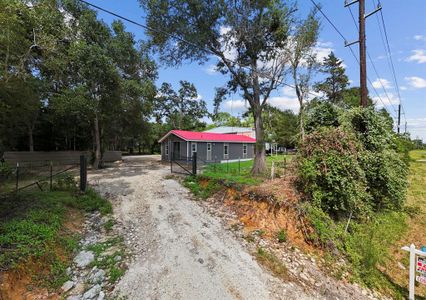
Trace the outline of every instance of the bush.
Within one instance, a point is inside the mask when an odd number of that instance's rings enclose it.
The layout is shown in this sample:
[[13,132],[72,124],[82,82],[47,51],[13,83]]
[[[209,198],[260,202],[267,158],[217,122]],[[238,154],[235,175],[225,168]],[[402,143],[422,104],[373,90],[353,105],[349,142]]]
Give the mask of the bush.
[[339,120],[339,108],[328,102],[322,101],[320,102],[316,102],[313,106],[308,109],[306,116],[305,125],[305,129],[306,133],[310,133],[316,130],[321,127],[338,127],[340,123]]
[[343,216],[347,217],[349,213],[353,213],[356,218],[364,217],[374,210],[379,211],[385,209],[400,209],[403,205],[406,191],[408,170],[406,165],[396,151],[395,140],[388,121],[382,113],[375,112],[372,108],[363,109],[355,108],[341,114],[340,118],[342,126],[336,127],[321,127],[306,136],[305,140],[301,145],[298,158],[299,185],[306,196],[314,205],[331,214],[334,218],[338,219]]
[[299,163],[299,178],[303,191],[308,198],[316,206],[336,216],[341,213],[349,211],[364,212],[369,211],[371,201],[370,196],[366,193],[367,185],[365,174],[358,162],[358,158],[360,154],[360,146],[354,138],[354,137],[338,128],[321,128],[321,129],[307,136],[301,148]]

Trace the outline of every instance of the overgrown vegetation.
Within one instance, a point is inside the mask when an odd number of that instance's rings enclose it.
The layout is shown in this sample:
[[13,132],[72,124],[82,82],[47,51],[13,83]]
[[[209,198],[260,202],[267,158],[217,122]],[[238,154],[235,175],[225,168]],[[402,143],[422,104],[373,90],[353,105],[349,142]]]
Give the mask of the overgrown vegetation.
[[401,296],[401,289],[396,286],[379,270],[389,257],[389,246],[394,244],[406,230],[407,214],[403,211],[407,187],[408,166],[406,157],[410,144],[392,132],[392,127],[387,117],[371,108],[355,108],[345,111],[328,103],[318,103],[308,116],[307,127],[308,134],[297,155],[299,186],[307,201],[303,205],[306,215],[315,231],[308,237],[310,241],[334,253],[338,252],[349,260],[352,279],[396,296]]
[[48,192],[31,192],[23,193],[4,199],[0,202],[0,269],[12,271],[19,269],[33,278],[42,286],[46,286],[50,288],[59,288],[68,278],[65,271],[68,265],[72,252],[77,248],[79,237],[78,233],[68,227],[67,222],[75,222],[77,218],[82,218],[82,212],[92,212],[96,210],[106,213],[111,212],[111,206],[109,202],[101,197],[92,190],[83,195],[78,194],[74,189],[59,189],[63,184],[55,183],[56,191]]

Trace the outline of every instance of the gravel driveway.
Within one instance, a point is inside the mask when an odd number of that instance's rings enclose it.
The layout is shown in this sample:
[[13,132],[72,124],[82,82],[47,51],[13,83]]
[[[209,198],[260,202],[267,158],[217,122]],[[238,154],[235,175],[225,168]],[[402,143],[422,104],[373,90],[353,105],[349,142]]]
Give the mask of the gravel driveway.
[[112,199],[115,217],[119,223],[127,244],[131,247],[135,254],[129,264],[129,269],[116,287],[116,292],[121,296],[127,296],[127,299],[286,299],[313,299],[306,295],[300,287],[291,283],[285,283],[272,276],[259,265],[231,232],[226,230],[218,217],[210,215],[200,204],[193,200],[187,190],[174,180],[164,178],[170,174],[169,166],[161,164],[158,156],[145,156],[141,157],[127,157],[120,166],[99,171],[89,176],[90,183],[96,186],[99,191]]

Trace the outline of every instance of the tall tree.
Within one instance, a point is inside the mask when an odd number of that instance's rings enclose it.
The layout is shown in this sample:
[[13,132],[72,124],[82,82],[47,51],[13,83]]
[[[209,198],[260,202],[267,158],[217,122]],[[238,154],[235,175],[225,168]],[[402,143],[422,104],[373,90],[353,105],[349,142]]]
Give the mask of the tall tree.
[[[264,137],[264,128],[262,113],[272,91],[281,86],[287,67],[287,59],[283,53],[287,43],[293,27],[298,25],[294,14],[296,7],[286,2],[273,0],[259,1],[238,1],[216,0],[211,1],[195,0],[139,0],[148,13],[147,23],[152,30],[148,31],[152,42],[158,49],[162,60],[169,65],[178,65],[185,61],[204,63],[212,54],[218,58],[217,68],[222,74],[230,76],[226,86],[218,89],[215,105],[220,105],[221,101],[230,93],[240,92],[252,109],[256,134],[255,158],[252,170],[253,175],[266,171]],[[170,29],[169,33],[165,32]]]
[[268,106],[264,113],[264,119],[266,124],[265,129],[266,134],[268,142],[272,143],[273,142],[287,148],[294,148],[296,144],[297,140],[298,132],[298,116],[290,110],[280,110],[279,108]]
[[155,107],[155,114],[159,122],[163,117],[171,125],[173,129],[183,129],[188,130],[196,128],[202,118],[208,115],[205,101],[199,98],[197,91],[194,85],[186,81],[180,81],[180,87],[177,93],[169,83],[163,83],[159,91]]
[[286,51],[289,58],[291,75],[294,82],[295,89],[299,104],[299,123],[301,138],[303,141],[305,136],[304,123],[305,105],[310,91],[313,72],[317,66],[316,55],[314,48],[317,42],[319,26],[318,21],[315,16],[315,11],[312,11],[306,19],[296,27]]
[[325,80],[321,82],[317,82],[314,87],[316,92],[322,92],[324,95],[326,100],[334,104],[341,104],[343,99],[343,92],[349,84],[349,79],[345,73],[345,69],[342,64],[341,60],[337,58],[332,51],[323,61],[321,65],[320,71],[328,76]]

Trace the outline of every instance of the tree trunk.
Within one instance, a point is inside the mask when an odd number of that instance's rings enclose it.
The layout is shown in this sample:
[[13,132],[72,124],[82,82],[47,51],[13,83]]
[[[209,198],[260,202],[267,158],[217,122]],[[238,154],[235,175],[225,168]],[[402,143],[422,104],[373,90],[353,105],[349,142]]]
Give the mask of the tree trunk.
[[299,124],[300,128],[301,140],[304,141],[305,139],[304,120],[304,105],[303,96],[301,92],[298,84],[297,75],[295,71],[293,71],[293,78],[295,83],[295,87],[296,93],[299,103],[300,107],[299,114]]
[[101,158],[101,144],[100,139],[99,122],[97,114],[96,115],[94,121],[94,125],[95,143],[95,147],[96,145],[95,152],[95,159],[93,164],[93,168],[98,170]]
[[32,152],[34,151],[34,147],[33,134],[33,129],[30,125],[28,128],[29,147],[29,151]]
[[255,149],[255,156],[253,166],[251,172],[254,175],[263,174],[267,169],[265,159],[265,151],[264,132],[262,116],[262,109],[260,105],[257,107],[253,107],[253,114],[255,125],[256,140]]

